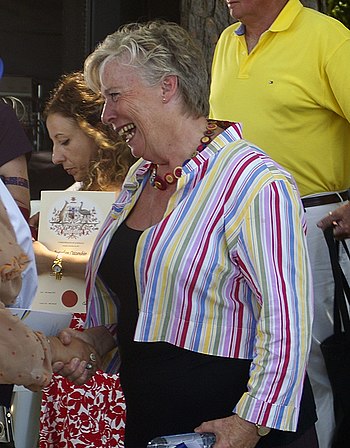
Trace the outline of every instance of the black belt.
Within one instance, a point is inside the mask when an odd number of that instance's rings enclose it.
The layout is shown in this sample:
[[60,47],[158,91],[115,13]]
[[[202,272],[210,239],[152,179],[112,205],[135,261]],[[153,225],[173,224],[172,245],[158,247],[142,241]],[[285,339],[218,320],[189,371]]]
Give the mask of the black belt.
[[335,203],[337,203],[348,200],[349,199],[348,190],[337,193],[332,193],[318,196],[302,198],[302,203],[305,208]]

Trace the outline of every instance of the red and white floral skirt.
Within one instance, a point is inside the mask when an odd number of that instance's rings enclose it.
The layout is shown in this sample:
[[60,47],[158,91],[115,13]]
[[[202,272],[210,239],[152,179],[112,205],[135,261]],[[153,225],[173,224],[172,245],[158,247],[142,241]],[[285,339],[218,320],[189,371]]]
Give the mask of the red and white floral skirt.
[[[55,375],[49,386],[44,389],[41,408],[39,448],[90,448],[123,447],[125,420],[125,403],[118,375],[111,375],[98,371],[91,380],[82,386],[76,386],[59,375]],[[77,329],[83,328],[85,314],[74,315],[71,327]]]

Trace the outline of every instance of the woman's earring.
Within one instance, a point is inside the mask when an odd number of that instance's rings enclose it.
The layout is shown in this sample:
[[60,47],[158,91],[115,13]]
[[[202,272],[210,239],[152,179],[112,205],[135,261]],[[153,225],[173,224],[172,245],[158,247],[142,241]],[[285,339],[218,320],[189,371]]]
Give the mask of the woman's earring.
[[163,104],[164,103],[166,102],[166,98],[164,96],[162,99]]

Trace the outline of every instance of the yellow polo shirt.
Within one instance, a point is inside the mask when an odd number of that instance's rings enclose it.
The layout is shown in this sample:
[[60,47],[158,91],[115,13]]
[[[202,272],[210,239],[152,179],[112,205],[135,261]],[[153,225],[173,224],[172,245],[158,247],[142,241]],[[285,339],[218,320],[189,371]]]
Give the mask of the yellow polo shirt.
[[243,136],[260,147],[294,176],[302,196],[315,193],[348,189],[350,183],[350,31],[338,21],[314,10],[303,7],[299,0],[290,0],[270,27],[261,37],[257,45],[248,56],[244,34],[244,27],[241,23],[234,24],[225,29],[217,44],[213,61],[210,103],[210,116],[214,118],[241,122],[243,126]]

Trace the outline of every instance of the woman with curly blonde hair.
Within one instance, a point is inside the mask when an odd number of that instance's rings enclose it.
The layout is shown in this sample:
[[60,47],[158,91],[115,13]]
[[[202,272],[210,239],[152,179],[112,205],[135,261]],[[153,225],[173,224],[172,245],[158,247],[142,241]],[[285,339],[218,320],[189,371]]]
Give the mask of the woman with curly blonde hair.
[[[112,128],[103,124],[100,119],[104,101],[102,97],[88,88],[81,72],[75,72],[70,74],[62,76],[46,105],[44,113],[48,130],[53,143],[53,152],[52,159],[55,164],[62,164],[64,169],[72,175],[76,181],[82,182],[81,189],[85,190],[112,191],[119,190],[130,166],[135,160],[128,147],[119,137]],[[76,167],[71,158],[79,158],[81,165]]]
[[[82,72],[74,72],[62,76],[45,106],[44,113],[47,128],[53,144],[52,160],[54,164],[61,164],[68,174],[72,175],[76,182],[70,189],[74,190],[95,191],[112,191],[119,192],[129,168],[136,160],[132,155],[130,149],[112,128],[102,123],[101,118],[104,101],[102,97],[87,87]],[[49,272],[57,254],[36,240],[34,248],[38,273]],[[65,271],[71,275],[83,278],[88,257],[81,257],[65,255]],[[33,218],[30,223],[35,226],[38,218]]]
[[[45,106],[44,115],[48,131],[53,144],[52,161],[56,164],[60,164],[75,179],[74,189],[94,191],[112,191],[119,192],[129,168],[136,160],[131,154],[130,149],[112,128],[103,124],[101,118],[104,101],[102,97],[88,88],[81,72],[75,72],[61,77]],[[97,446],[113,446],[122,435],[124,426],[124,399],[120,388],[118,376],[97,372],[93,379],[84,387],[78,388],[71,385],[64,379],[56,377],[43,392],[42,409],[46,409],[41,420],[40,440],[51,441],[55,446],[72,437],[78,443],[85,447],[93,439]],[[33,244],[38,272],[49,272],[57,254],[36,240]],[[83,278],[88,256],[64,254],[63,262],[66,275]],[[87,434],[77,428],[75,422],[81,417],[72,409],[77,397],[82,408],[91,410],[91,414],[88,418],[93,427],[98,429]],[[85,317],[77,314],[73,320],[74,328],[80,328]],[[56,431],[57,422],[65,421],[64,430]],[[104,393],[108,394],[114,405],[100,398]],[[103,431],[107,424],[110,428],[108,435]],[[54,409],[50,407],[53,399],[57,404]],[[54,400],[64,395],[65,400]],[[100,402],[97,410],[93,403]],[[69,414],[69,418],[63,417]]]

